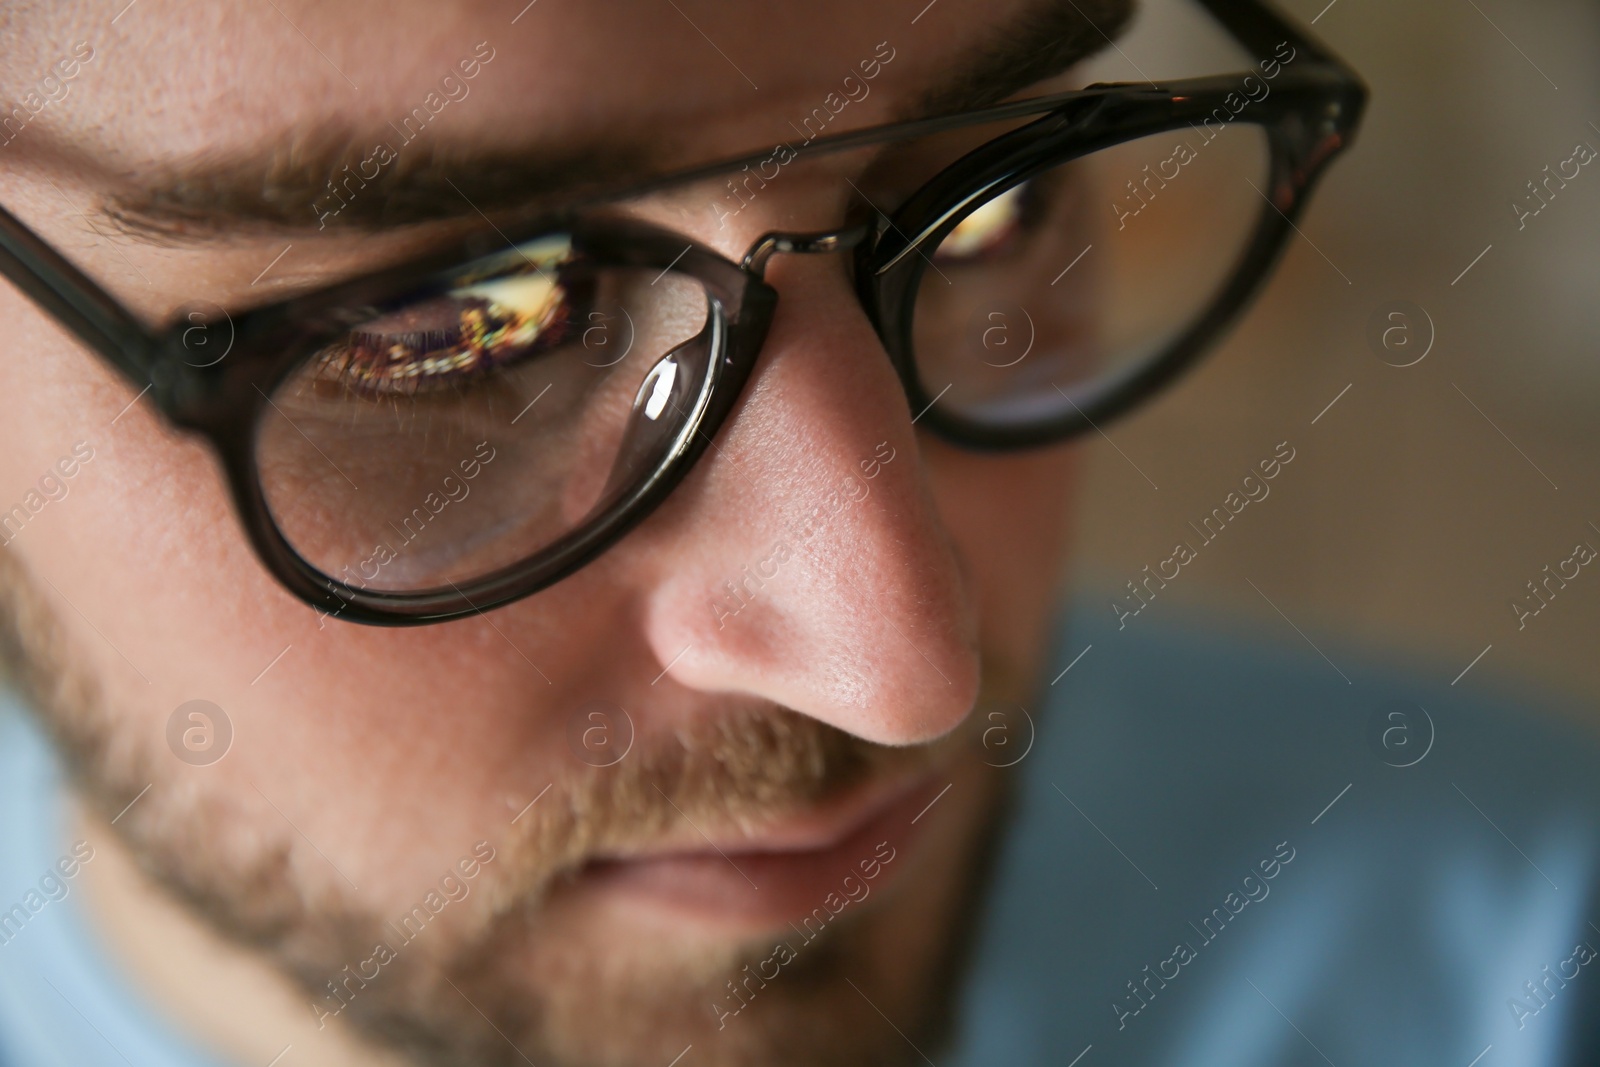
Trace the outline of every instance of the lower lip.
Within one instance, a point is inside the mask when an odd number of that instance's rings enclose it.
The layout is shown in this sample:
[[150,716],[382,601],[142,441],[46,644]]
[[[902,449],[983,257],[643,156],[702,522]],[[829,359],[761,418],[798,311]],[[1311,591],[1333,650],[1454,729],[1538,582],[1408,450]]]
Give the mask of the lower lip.
[[836,908],[840,900],[880,891],[909,863],[907,853],[919,831],[925,828],[920,815],[940,795],[941,783],[930,779],[913,787],[831,845],[815,849],[780,851],[710,851],[642,859],[598,861],[585,868],[573,888],[585,894],[618,895],[633,905],[652,904],[686,918],[708,920],[722,926],[735,925],[770,928],[797,921],[824,906],[831,894]]

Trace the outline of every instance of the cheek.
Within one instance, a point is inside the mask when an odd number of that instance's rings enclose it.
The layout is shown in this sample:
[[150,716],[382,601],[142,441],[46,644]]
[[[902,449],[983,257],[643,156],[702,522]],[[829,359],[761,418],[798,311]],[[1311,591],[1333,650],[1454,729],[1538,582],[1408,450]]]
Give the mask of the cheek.
[[[93,448],[93,459],[79,467],[68,495],[34,517],[13,544],[90,666],[117,696],[131,684],[141,695],[131,706],[197,697],[173,662],[177,653],[197,667],[220,633],[238,630],[239,597],[218,595],[240,571],[241,546],[215,467],[204,448],[160,427],[146,398],[128,408],[136,392],[65,336],[12,291],[0,295],[0,318],[12,325],[11,345],[0,361],[0,496],[7,509],[23,488],[82,442]],[[271,603],[258,603],[259,618],[271,629]]]
[[924,436],[919,441],[939,510],[972,584],[979,608],[985,654],[1001,672],[1014,672],[1017,683],[1027,686],[1041,667],[1045,643],[1060,597],[1074,515],[1072,504],[1077,478],[1077,454],[1070,447],[1056,447],[1001,456],[972,454]]
[[[0,498],[9,507],[79,440],[96,450],[72,481],[71,495],[37,513],[5,552],[26,567],[65,633],[64,665],[93,679],[116,718],[110,725],[119,743],[147,754],[153,770],[173,778],[200,773],[166,753],[167,721],[179,705],[200,698],[222,707],[234,731],[225,764],[231,773],[205,779],[208,788],[253,801],[255,786],[281,804],[296,797],[293,817],[310,837],[373,878],[375,893],[389,881],[403,889],[428,881],[499,814],[511,766],[528,753],[564,752],[564,719],[547,708],[578,703],[554,665],[617,648],[595,632],[613,613],[585,610],[569,588],[496,614],[493,626],[481,620],[402,631],[325,619],[280,588],[251,550],[209,447],[163,426],[146,398],[118,416],[135,394],[7,292],[0,292],[0,321],[15,322],[15,348],[0,357]],[[413,783],[431,773],[455,782],[448,801],[420,796]],[[547,687],[523,655],[557,676]]]

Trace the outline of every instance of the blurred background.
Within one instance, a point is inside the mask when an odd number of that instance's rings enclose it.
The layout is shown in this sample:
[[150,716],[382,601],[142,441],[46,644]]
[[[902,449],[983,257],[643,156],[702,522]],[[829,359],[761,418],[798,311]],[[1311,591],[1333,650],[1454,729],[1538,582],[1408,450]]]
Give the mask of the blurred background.
[[[1521,227],[1513,203],[1535,206],[1527,185],[1571,159],[1578,144],[1600,148],[1600,6],[1568,0],[1407,0],[1287,0],[1281,5],[1361,71],[1373,94],[1358,141],[1321,186],[1276,276],[1224,345],[1160,400],[1085,442],[1086,475],[1073,591],[1081,607],[1116,621],[1110,603],[1147,564],[1153,566],[1280,441],[1298,450],[1266,499],[1248,510],[1159,594],[1172,614],[1290,642],[1312,641],[1337,661],[1336,650],[1438,676],[1439,687],[1486,688],[1517,700],[1551,701],[1600,731],[1600,566],[1588,566],[1520,629],[1514,601],[1537,607],[1527,586],[1567,560],[1581,541],[1600,546],[1600,165],[1587,165]],[[1099,74],[1130,79],[1129,65],[1170,72],[1162,53],[1178,44],[1136,31]],[[1194,7],[1148,2],[1140,20],[1149,25]],[[1389,349],[1368,339],[1393,323]],[[1403,321],[1385,317],[1401,301],[1412,305]]]

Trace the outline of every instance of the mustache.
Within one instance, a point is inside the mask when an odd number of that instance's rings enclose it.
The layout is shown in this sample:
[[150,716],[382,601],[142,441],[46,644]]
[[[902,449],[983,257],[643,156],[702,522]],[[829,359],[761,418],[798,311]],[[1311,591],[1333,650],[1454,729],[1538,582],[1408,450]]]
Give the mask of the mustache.
[[625,854],[643,848],[686,821],[696,827],[756,824],[797,813],[870,779],[908,773],[934,764],[955,738],[908,748],[877,745],[800,713],[774,705],[737,702],[710,709],[667,735],[639,736],[625,758],[600,768],[573,759],[570,772],[552,782],[547,792],[515,822],[499,851],[504,861],[498,885],[490,887],[489,907],[495,916],[527,907],[557,881],[574,876],[597,854]]

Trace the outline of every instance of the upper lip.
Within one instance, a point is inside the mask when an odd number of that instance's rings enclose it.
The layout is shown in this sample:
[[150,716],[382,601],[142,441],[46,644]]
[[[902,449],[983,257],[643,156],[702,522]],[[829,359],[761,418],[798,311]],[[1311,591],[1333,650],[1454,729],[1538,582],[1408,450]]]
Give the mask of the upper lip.
[[686,814],[681,820],[681,829],[645,847],[596,853],[593,859],[606,862],[629,862],[691,858],[720,854],[724,856],[819,851],[834,847],[931,779],[934,771],[923,771],[869,779],[811,806],[755,825],[716,827],[692,824]]

